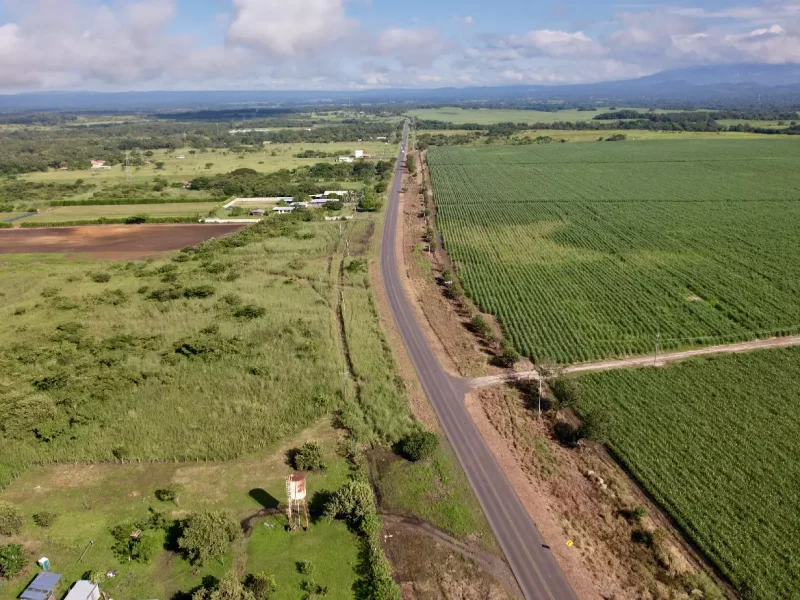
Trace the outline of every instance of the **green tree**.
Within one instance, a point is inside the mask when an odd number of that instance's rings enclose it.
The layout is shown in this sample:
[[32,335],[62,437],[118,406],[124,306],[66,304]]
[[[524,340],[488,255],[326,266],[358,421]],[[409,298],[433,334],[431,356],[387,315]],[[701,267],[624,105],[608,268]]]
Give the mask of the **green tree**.
[[504,339],[502,343],[502,354],[498,357],[497,361],[499,365],[508,368],[513,367],[520,359],[520,354],[509,340]]
[[406,161],[406,166],[408,170],[408,172],[413,174],[415,171],[415,161],[413,156],[407,156]]
[[20,544],[9,544],[5,545],[0,545],[0,573],[4,577],[9,579],[21,571],[25,564],[25,557]]
[[599,443],[606,443],[611,429],[611,420],[609,414],[604,410],[599,409],[582,413],[582,423],[577,432],[578,439],[587,439]]
[[24,523],[24,517],[22,513],[16,506],[0,500],[0,535],[10,536],[18,533]]
[[367,188],[364,192],[363,196],[358,205],[358,208],[363,211],[370,212],[378,212],[382,207],[382,200],[378,193],[371,189]]
[[324,460],[322,446],[317,442],[306,442],[299,448],[295,449],[292,453],[292,462],[295,469],[301,471],[309,471],[326,469],[326,465]]
[[228,572],[213,589],[202,589],[198,591],[192,596],[192,600],[257,600],[253,592],[246,588],[233,572]]
[[420,431],[408,435],[401,439],[397,446],[400,453],[409,460],[416,462],[428,458],[433,455],[437,448],[439,443],[439,439],[437,435],[433,433],[425,431]]
[[267,600],[273,595],[277,588],[276,582],[274,576],[265,572],[261,572],[256,574],[250,574],[246,577],[244,582],[245,588],[251,592],[256,600]]
[[203,565],[212,559],[218,559],[222,562],[222,557],[230,548],[231,544],[241,536],[241,528],[229,512],[225,511],[198,511],[190,515],[183,523],[181,529],[181,536],[178,541],[178,546],[184,551],[191,562]]
[[359,477],[352,477],[331,496],[325,508],[325,514],[328,519],[340,518],[346,520],[352,525],[357,527],[367,515],[375,514],[376,508],[374,495],[371,485],[366,479]]
[[161,538],[157,532],[153,531],[144,531],[132,547],[131,556],[137,562],[148,564],[154,559],[163,546]]
[[163,161],[157,161],[155,164],[155,168],[158,170],[160,170],[164,168],[165,164],[165,162]]

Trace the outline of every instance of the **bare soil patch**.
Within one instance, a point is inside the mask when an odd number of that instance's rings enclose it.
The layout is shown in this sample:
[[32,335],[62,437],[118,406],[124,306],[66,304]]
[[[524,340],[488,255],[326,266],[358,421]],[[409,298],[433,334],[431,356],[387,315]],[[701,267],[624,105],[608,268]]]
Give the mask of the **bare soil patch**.
[[477,554],[462,544],[423,522],[398,517],[382,515],[384,523],[383,548],[393,567],[393,576],[400,586],[403,598],[409,600],[517,600],[521,597],[519,591],[512,591],[517,585],[507,566],[494,556]]
[[[471,331],[471,318],[479,311],[465,298],[459,302],[449,301],[445,294],[442,275],[446,271],[454,272],[453,266],[439,238],[431,245],[425,239],[428,228],[434,226],[436,209],[433,199],[432,189],[427,170],[424,153],[414,152],[415,163],[420,165],[415,174],[405,174],[401,196],[402,250],[398,247],[398,255],[402,255],[408,276],[405,283],[408,297],[423,316],[420,322],[433,348],[446,370],[467,377],[501,373],[500,369],[489,365],[494,351],[475,337]],[[483,315],[496,332],[501,331],[490,315]]]
[[[553,441],[552,422],[545,418],[540,420],[517,390],[503,387],[481,390],[468,396],[467,405],[473,419],[524,503],[581,599],[612,598],[616,600],[654,600],[664,598],[686,598],[686,593],[675,579],[682,574],[699,570],[699,559],[691,554],[657,507],[651,503],[600,446],[582,443],[575,449],[566,448]],[[657,549],[636,542],[638,532],[663,532],[664,540]],[[636,507],[646,507],[647,515],[640,520],[630,517]]]
[[168,224],[164,225],[114,225],[0,230],[0,254],[48,253],[71,254],[88,254],[97,258],[120,259],[140,258],[195,245],[210,238],[223,237],[241,230],[244,226],[240,224]]

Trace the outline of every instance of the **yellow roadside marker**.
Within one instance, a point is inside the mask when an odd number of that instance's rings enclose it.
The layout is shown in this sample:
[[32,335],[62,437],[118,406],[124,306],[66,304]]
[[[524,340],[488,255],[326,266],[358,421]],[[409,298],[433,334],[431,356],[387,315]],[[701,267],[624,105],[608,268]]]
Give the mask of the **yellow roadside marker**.
[[566,544],[568,547],[572,547],[574,544],[575,543],[571,540],[568,540],[566,543]]

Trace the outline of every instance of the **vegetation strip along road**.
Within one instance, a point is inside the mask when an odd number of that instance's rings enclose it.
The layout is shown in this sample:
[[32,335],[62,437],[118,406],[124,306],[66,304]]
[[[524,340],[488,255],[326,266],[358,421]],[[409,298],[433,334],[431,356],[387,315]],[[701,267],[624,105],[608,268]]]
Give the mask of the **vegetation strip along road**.
[[406,297],[400,277],[396,247],[400,192],[407,136],[405,131],[400,155],[390,195],[381,247],[381,273],[384,286],[395,321],[426,393],[431,401],[443,428],[461,463],[524,594],[530,600],[545,598],[550,600],[575,599],[575,595],[561,570],[487,445],[482,438],[465,407],[464,396],[469,387],[445,373],[424,334]]

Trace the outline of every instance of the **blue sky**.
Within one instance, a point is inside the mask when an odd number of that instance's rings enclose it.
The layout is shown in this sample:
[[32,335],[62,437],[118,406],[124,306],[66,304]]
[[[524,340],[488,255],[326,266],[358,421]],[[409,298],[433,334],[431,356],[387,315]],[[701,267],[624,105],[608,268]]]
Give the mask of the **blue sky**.
[[358,89],[382,87],[434,87],[445,86],[573,83],[632,78],[662,70],[700,64],[775,63],[800,62],[800,0],[756,0],[737,3],[720,0],[681,2],[582,0],[533,1],[529,0],[405,0],[397,3],[384,0],[0,0],[0,92],[60,89]]

